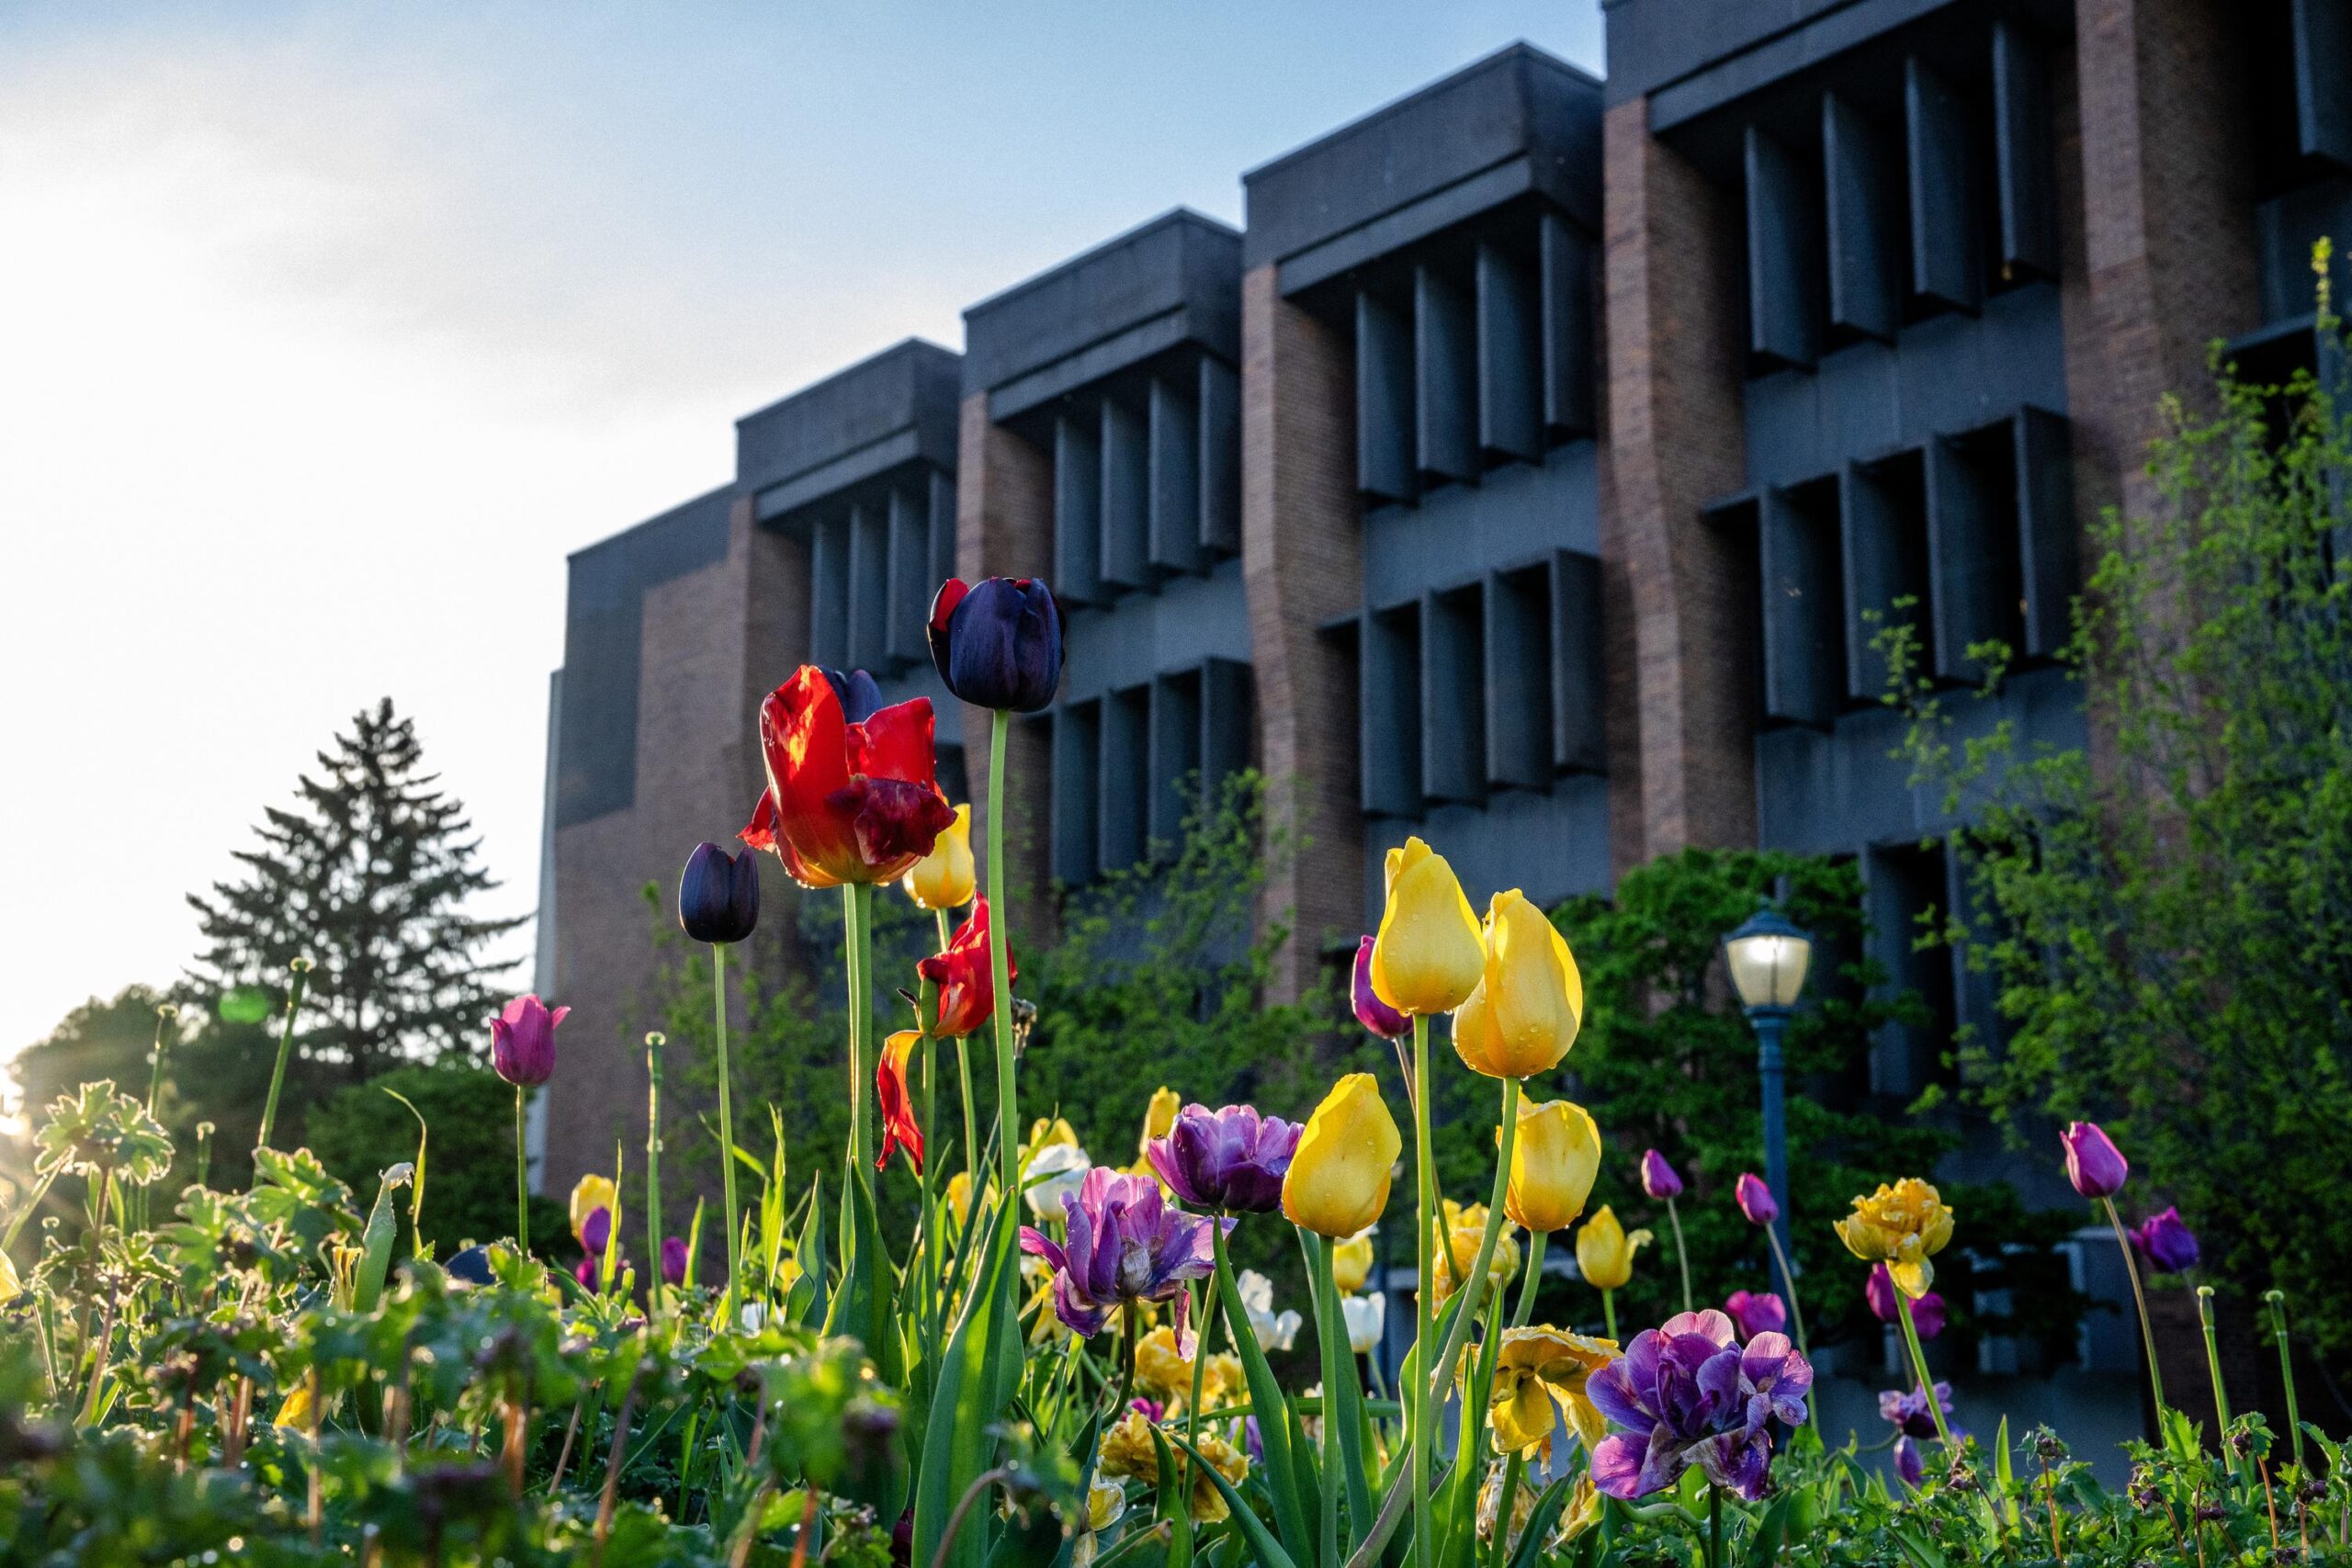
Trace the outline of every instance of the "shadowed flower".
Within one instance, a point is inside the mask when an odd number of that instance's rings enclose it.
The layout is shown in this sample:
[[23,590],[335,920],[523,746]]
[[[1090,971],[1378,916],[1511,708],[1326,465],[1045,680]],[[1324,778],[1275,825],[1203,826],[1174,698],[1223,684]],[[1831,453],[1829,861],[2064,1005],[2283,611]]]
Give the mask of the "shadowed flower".
[[1662,1154],[1656,1147],[1645,1151],[1640,1167],[1641,1183],[1646,1195],[1655,1200],[1662,1201],[1680,1196],[1685,1187],[1679,1175]]
[[611,1208],[617,1202],[617,1190],[612,1179],[592,1173],[581,1178],[571,1193],[568,1202],[568,1216],[575,1237],[586,1247],[592,1216],[603,1211],[608,1224]]
[[753,933],[759,918],[760,896],[756,852],[749,848],[733,857],[715,842],[704,841],[692,852],[682,873],[678,895],[680,926],[695,942],[715,944],[740,942]]
[[851,722],[823,671],[804,665],[760,705],[760,733],[768,782],[751,823],[738,835],[748,846],[773,851],[797,882],[813,888],[897,881],[929,852],[954,816],[935,782],[933,716],[927,697],[881,708],[864,722]]
[[1052,1142],[1038,1147],[1023,1165],[1023,1198],[1035,1215],[1045,1217],[1079,1192],[1087,1175],[1093,1168],[1086,1151],[1073,1144]]
[[1262,1116],[1249,1105],[1228,1105],[1214,1111],[1197,1103],[1178,1111],[1165,1135],[1149,1140],[1144,1151],[1152,1169],[1177,1197],[1194,1210],[1268,1213],[1282,1205],[1283,1181],[1299,1145],[1302,1127],[1277,1118]]
[[1787,1312],[1781,1298],[1775,1292],[1752,1292],[1743,1290],[1735,1292],[1726,1300],[1724,1310],[1732,1320],[1742,1340],[1751,1340],[1760,1333],[1784,1331],[1787,1321]]
[[[1104,1475],[1136,1479],[1155,1489],[1161,1483],[1158,1450],[1151,1434],[1151,1425],[1141,1413],[1131,1413],[1102,1434],[1099,1452],[1099,1467]],[[1249,1473],[1250,1461],[1225,1440],[1202,1430],[1195,1444],[1203,1459],[1238,1490]],[[1228,1517],[1228,1509],[1221,1493],[1200,1466],[1194,1466],[1188,1511],[1194,1523],[1212,1523]],[[1171,1453],[1182,1472],[1184,1459],[1171,1445]]]
[[2110,1197],[2124,1185],[2129,1174],[2129,1163],[2098,1123],[2087,1122],[2070,1122],[2061,1134],[2068,1177],[2075,1189],[2085,1198],[2097,1200]]
[[[1895,1288],[1885,1264],[1874,1265],[1866,1281],[1865,1295],[1874,1317],[1890,1325],[1900,1320]],[[1911,1303],[1911,1316],[1917,1335],[1924,1341],[1939,1337],[1946,1325],[1946,1304],[1939,1292],[1928,1291]]]
[[[1911,1389],[1882,1391],[1877,1399],[1882,1418],[1894,1425],[1901,1435],[1920,1440],[1939,1436],[1937,1424],[1926,1394],[1915,1387]],[[1948,1418],[1953,1410],[1950,1383],[1939,1381],[1933,1385],[1936,1403]],[[1965,1435],[1954,1427],[1954,1438]]]
[[2200,1258],[2199,1244],[2179,1215],[2177,1207],[2167,1207],[2127,1232],[2133,1246],[2153,1267],[2161,1272],[2180,1273],[2197,1266]]
[[1088,1337],[1101,1331],[1114,1307],[1128,1303],[1175,1301],[1181,1320],[1186,1281],[1207,1277],[1215,1269],[1210,1226],[1234,1222],[1194,1218],[1165,1205],[1158,1183],[1098,1167],[1088,1170],[1077,1193],[1064,1196],[1065,1240],[1058,1243],[1033,1227],[1023,1226],[1019,1236],[1022,1251],[1044,1259],[1052,1267],[1055,1313],[1072,1331]]
[[543,1085],[551,1077],[555,1064],[555,1031],[571,1010],[568,1007],[548,1008],[535,993],[512,998],[489,1023],[492,1036],[492,1063],[500,1078],[520,1089]]
[[1040,579],[991,577],[971,585],[954,578],[943,584],[933,601],[926,629],[933,666],[949,691],[961,701],[989,709],[1037,712],[1050,705],[1060,681],[1064,658],[1062,616],[1049,589]]
[[686,1277],[689,1257],[687,1247],[684,1238],[673,1235],[663,1240],[661,1249],[661,1269],[663,1282],[673,1285],[684,1285]]
[[1291,1350],[1303,1320],[1295,1309],[1274,1313],[1272,1306],[1272,1282],[1266,1276],[1247,1269],[1239,1276],[1238,1287],[1251,1329],[1262,1349],[1272,1352]]
[[[1618,1357],[1622,1349],[1614,1340],[1567,1333],[1546,1326],[1505,1328],[1497,1351],[1488,1410],[1494,1450],[1502,1454],[1547,1449],[1555,1428],[1555,1404],[1590,1453],[1603,1440],[1607,1422],[1586,1393],[1589,1377]],[[1465,1359],[1479,1354],[1476,1347],[1464,1348]]]
[[885,1040],[876,1066],[876,1091],[883,1122],[883,1141],[875,1163],[877,1172],[886,1169],[892,1153],[903,1148],[916,1175],[922,1174],[925,1152],[922,1131],[915,1114],[908,1081],[908,1069],[911,1054],[922,1037],[919,1031],[906,1030],[894,1032]]
[[977,888],[975,862],[970,845],[971,807],[967,804],[955,807],[953,819],[940,833],[930,851],[904,875],[903,887],[916,906],[928,911],[944,911],[957,908],[971,901]]
[[1894,1184],[1880,1186],[1873,1194],[1853,1200],[1854,1213],[1835,1223],[1836,1232],[1852,1254],[1865,1261],[1884,1263],[1897,1290],[1915,1300],[1926,1292],[1934,1277],[1930,1257],[1942,1250],[1953,1234],[1955,1216],[1932,1185],[1917,1178],[1906,1178]]
[[1363,1289],[1374,1259],[1372,1235],[1377,1226],[1368,1226],[1353,1235],[1334,1240],[1331,1247],[1331,1265],[1337,1289],[1343,1293],[1353,1293]]
[[1589,1472],[1601,1493],[1629,1501],[1669,1487],[1690,1464],[1700,1466],[1710,1482],[1752,1502],[1764,1493],[1772,1450],[1774,1422],[1792,1428],[1804,1423],[1814,1371],[1781,1334],[1763,1334],[1743,1349],[1736,1344],[1734,1325],[1723,1313],[1711,1310],[1677,1314],[1658,1329],[1642,1331],[1623,1356],[1589,1377],[1586,1392],[1616,1430],[1595,1449]]
[[1770,1188],[1753,1173],[1742,1172],[1736,1179],[1735,1186],[1736,1201],[1744,1216],[1751,1223],[1760,1227],[1770,1227],[1780,1216],[1780,1207]]
[[844,718],[850,723],[864,723],[882,707],[878,683],[870,672],[861,668],[846,671],[826,668],[821,671],[842,707]]
[[1351,989],[1353,1015],[1367,1031],[1383,1038],[1395,1040],[1411,1032],[1411,1019],[1382,1000],[1373,985],[1372,969],[1376,938],[1368,935],[1362,938],[1352,969]]
[[[1432,1232],[1434,1305],[1452,1298],[1476,1262],[1488,1220],[1488,1207],[1481,1202],[1465,1208],[1452,1199],[1443,1201]],[[1489,1289],[1499,1292],[1517,1274],[1520,1261],[1520,1247],[1508,1224],[1499,1230],[1488,1265]]]
[[1893,1448],[1892,1458],[1896,1473],[1907,1485],[1916,1488],[1922,1484],[1925,1472],[1924,1461],[1917,1442],[1907,1436],[1897,1437]]
[[[989,948],[989,911],[986,897],[974,899],[970,912],[955,931],[945,952],[925,957],[917,964],[917,975],[939,987],[938,1015],[933,1031],[935,1038],[964,1038],[990,1023],[996,1001]],[[1007,953],[1007,980],[1017,979],[1019,972]]]
[[1369,1354],[1377,1348],[1385,1331],[1385,1292],[1375,1293],[1343,1296],[1340,1303],[1345,1326],[1351,1350],[1354,1354]]
[[1581,1215],[1599,1171],[1602,1145],[1597,1125],[1584,1108],[1562,1100],[1540,1104],[1521,1103],[1504,1207],[1510,1221],[1536,1235],[1565,1230]]

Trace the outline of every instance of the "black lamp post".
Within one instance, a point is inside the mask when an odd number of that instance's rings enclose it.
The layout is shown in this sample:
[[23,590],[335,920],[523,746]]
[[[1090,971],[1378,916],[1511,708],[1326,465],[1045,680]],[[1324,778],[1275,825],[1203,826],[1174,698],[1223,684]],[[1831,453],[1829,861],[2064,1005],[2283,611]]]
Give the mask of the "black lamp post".
[[1775,908],[1767,905],[1723,941],[1732,982],[1758,1037],[1767,1182],[1781,1211],[1772,1225],[1783,1270],[1783,1289],[1794,1290],[1787,1273],[1791,1247],[1784,1104],[1783,1034],[1809,970],[1812,937]]

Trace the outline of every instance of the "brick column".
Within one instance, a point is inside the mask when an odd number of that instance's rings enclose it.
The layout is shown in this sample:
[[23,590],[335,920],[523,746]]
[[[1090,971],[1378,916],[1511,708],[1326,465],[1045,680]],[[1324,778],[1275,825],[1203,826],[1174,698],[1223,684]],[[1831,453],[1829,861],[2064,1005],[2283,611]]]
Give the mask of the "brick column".
[[1690,845],[1751,845],[1756,834],[1753,760],[1755,577],[1752,542],[1721,537],[1702,520],[1700,507],[1744,484],[1737,242],[1730,197],[1647,132],[1645,98],[1611,107],[1603,117],[1605,277],[1609,424],[1606,445],[1611,570],[1631,592],[1638,747],[1630,761],[1611,751],[1612,794],[1638,790],[1640,834],[1612,832],[1612,848],[1646,859]]
[[[1032,444],[989,419],[986,392],[967,394],[960,408],[956,487],[958,576],[970,582],[990,575],[1052,578],[1053,476],[1050,457]],[[1008,795],[1007,877],[1019,896],[1011,927],[1016,945],[1043,940],[1051,931],[1049,852],[1045,828],[1050,795],[1050,751],[1044,725],[1016,718],[1008,739],[1006,776]],[[987,710],[967,706],[961,716],[967,772],[973,795],[974,843],[985,876],[986,835],[995,830],[989,818],[986,785],[991,716]]]
[[1359,606],[1362,595],[1362,547],[1354,474],[1353,381],[1351,346],[1345,338],[1278,294],[1275,265],[1266,264],[1245,275],[1242,286],[1242,545],[1269,823],[1290,833],[1292,853],[1274,868],[1261,897],[1261,922],[1286,922],[1292,937],[1275,955],[1270,995],[1294,1000],[1315,983],[1324,944],[1354,937],[1363,924],[1363,878],[1357,755],[1357,694],[1349,659],[1317,628]]

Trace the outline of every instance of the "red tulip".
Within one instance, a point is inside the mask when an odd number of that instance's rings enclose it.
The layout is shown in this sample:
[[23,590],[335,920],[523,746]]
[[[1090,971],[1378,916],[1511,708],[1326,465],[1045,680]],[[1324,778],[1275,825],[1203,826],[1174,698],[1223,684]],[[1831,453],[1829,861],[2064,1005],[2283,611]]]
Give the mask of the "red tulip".
[[876,1162],[876,1171],[886,1169],[892,1152],[904,1147],[915,1173],[922,1174],[925,1150],[922,1132],[914,1113],[907,1076],[910,1057],[921,1036],[915,1030],[896,1032],[886,1040],[877,1063],[876,1089],[883,1119],[883,1142]]
[[795,879],[808,887],[895,882],[928,852],[954,817],[936,784],[933,710],[925,697],[883,708],[862,724],[846,722],[840,699],[821,669],[804,665],[763,702],[760,717],[762,744],[769,784],[751,823],[739,836],[751,847],[774,851]]
[[[985,1027],[993,1016],[995,998],[989,950],[989,937],[988,899],[976,898],[971,912],[955,932],[945,952],[922,959],[918,965],[919,976],[940,986],[939,1014],[933,1035],[942,1038],[961,1038]],[[1008,980],[1018,976],[1008,953]]]

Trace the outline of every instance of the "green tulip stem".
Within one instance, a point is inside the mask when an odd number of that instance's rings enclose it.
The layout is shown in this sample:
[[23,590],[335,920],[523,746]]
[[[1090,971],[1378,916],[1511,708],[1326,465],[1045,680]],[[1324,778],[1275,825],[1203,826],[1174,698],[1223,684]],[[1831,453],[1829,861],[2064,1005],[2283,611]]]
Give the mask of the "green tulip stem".
[[1532,1232],[1525,1272],[1522,1280],[1520,1299],[1512,1317],[1511,1327],[1525,1327],[1531,1321],[1548,1244],[1548,1232]]
[[1788,1306],[1800,1354],[1810,1357],[1803,1315],[1798,1302],[1793,1270],[1781,1243],[1777,1226],[1766,1225],[1765,1229],[1769,1243],[1789,1295]]
[[2265,1292],[2264,1299],[2268,1308],[2279,1357],[2282,1386],[2287,1407],[2287,1420],[2291,1446],[2291,1462],[2300,1471],[2302,1465],[2301,1433],[2283,1292],[2274,1289]]
[[2233,1417],[2219,1359],[2213,1303],[2214,1292],[2211,1286],[2201,1285],[2197,1288],[2198,1308],[2215,1402],[2218,1429],[2216,1435],[2227,1469],[2233,1478],[2239,1476],[2239,1465],[2228,1438]]
[[151,1078],[146,1102],[146,1110],[151,1116],[155,1115],[172,1032],[172,1025],[177,1015],[177,1008],[172,1004],[166,1003],[157,1008],[157,1022],[152,1055]]
[[737,1164],[731,1121],[731,1077],[728,1037],[728,1005],[726,977],[726,943],[712,943],[715,1032],[723,1203],[725,1208],[728,1279],[721,1298],[722,1321],[733,1323],[735,1300],[741,1285],[740,1275],[741,1246],[735,1168]]
[[1708,1488],[1708,1541],[1706,1561],[1710,1568],[1722,1568],[1723,1559],[1721,1488],[1711,1483]]
[[660,1156],[662,1151],[661,1095],[662,1082],[662,1048],[667,1038],[660,1032],[649,1032],[645,1037],[649,1072],[647,1152],[647,1216],[650,1273],[649,1277],[649,1297],[662,1281],[662,1216],[660,1175]]
[[300,1009],[307,987],[307,976],[313,964],[308,957],[298,957],[290,962],[284,1024],[273,1074],[254,1145],[257,1150],[270,1145]]
[[1666,1201],[1671,1228],[1674,1238],[1679,1269],[1683,1309],[1687,1313],[1694,1310],[1694,1305],[1687,1252],[1676,1201],[1670,1195]]
[[[955,1039],[965,1141],[965,1167],[969,1192],[967,1201],[975,1207],[982,1187],[978,1169],[980,1153],[967,1037],[959,1036]],[[953,941],[948,912],[936,910],[934,916],[939,952],[944,954]],[[967,1223],[964,1216],[958,1216],[959,1224]]]
[[2143,1338],[2160,1440],[2167,1407],[2144,1292],[2137,1268],[2135,1255],[2112,1200],[2110,1196],[2103,1201],[2125,1264],[2133,1296]]
[[849,1166],[854,1173],[863,1171],[870,1145],[866,1117],[865,1038],[862,1024],[865,1011],[860,999],[866,987],[865,970],[865,951],[860,929],[857,883],[844,883],[842,887],[844,925],[844,961],[848,1035],[847,1066],[850,1116],[849,1132]]
[[517,1084],[514,1093],[514,1134],[517,1212],[515,1235],[518,1250],[525,1257],[529,1256],[527,1201],[527,1168],[526,1089]]
[[1307,1267],[1311,1298],[1316,1313],[1316,1329],[1322,1384],[1322,1452],[1320,1469],[1320,1562],[1340,1563],[1340,1499],[1342,1457],[1340,1444],[1343,1403],[1340,1393],[1341,1379],[1353,1376],[1351,1353],[1338,1325],[1341,1321],[1329,1259],[1329,1243],[1318,1235],[1298,1227]]
[[[1427,1017],[1417,1013],[1412,1018],[1413,1052],[1412,1109],[1415,1124],[1418,1206],[1418,1289],[1416,1298],[1415,1371],[1410,1397],[1412,1481],[1416,1519],[1413,1546],[1415,1568],[1432,1568],[1434,1547],[1428,1506],[1433,1495],[1432,1471],[1435,1413],[1430,1390],[1433,1363],[1430,1359],[1434,1281],[1432,1244],[1436,1210],[1433,1167]],[[1501,1168],[1508,1172],[1508,1156]]]
[[1898,1287],[1894,1291],[1898,1310],[1898,1317],[1917,1377],[1941,1442],[1949,1449],[1953,1442],[1914,1321],[1909,1296]]
[[1604,1286],[1601,1291],[1606,1336],[1612,1341],[1617,1341],[1619,1337],[1613,1301],[1614,1290]]
[[1497,1568],[1507,1561],[1510,1549],[1510,1533],[1515,1499],[1521,1485],[1524,1461],[1523,1450],[1512,1450],[1506,1460],[1494,1530],[1485,1560],[1489,1568]]
[[987,849],[988,893],[990,899],[989,944],[997,1056],[999,1104],[1001,1179],[1007,1203],[1015,1202],[1020,1193],[1019,1128],[1009,956],[1009,907],[1005,879],[1005,758],[1011,718],[1010,710],[992,711],[988,780],[989,794]]
[[[1505,1221],[1505,1203],[1516,1140],[1521,1088],[1520,1079],[1506,1077],[1503,1089],[1498,1164],[1481,1242],[1470,1269],[1455,1282],[1464,1300],[1435,1362],[1417,1369],[1417,1393],[1425,1394],[1432,1413],[1439,1406],[1450,1375],[1456,1367],[1473,1319],[1478,1315],[1480,1294],[1489,1284],[1488,1272]],[[1423,1545],[1430,1521],[1426,1515],[1417,1523],[1417,1550]],[[1449,1236],[1449,1267],[1453,1258]]]
[[[41,1174],[26,1201],[11,1220],[4,1235],[0,1235],[0,1254],[11,1253],[26,1224],[42,1204],[62,1167],[57,1165]],[[206,1140],[199,1134],[199,1162],[208,1152]],[[204,1185],[204,1174],[198,1174],[197,1185]]]

